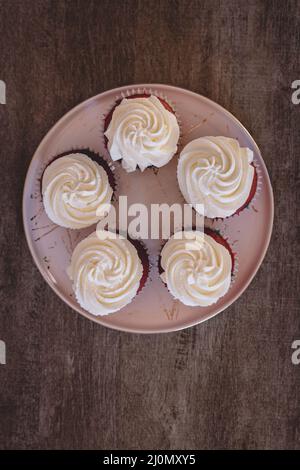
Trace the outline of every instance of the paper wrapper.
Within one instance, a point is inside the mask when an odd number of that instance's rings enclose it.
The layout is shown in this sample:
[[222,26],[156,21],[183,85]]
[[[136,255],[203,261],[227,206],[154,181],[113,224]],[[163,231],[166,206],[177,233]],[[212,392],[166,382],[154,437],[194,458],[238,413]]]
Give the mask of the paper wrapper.
[[134,239],[128,238],[129,241],[134,245],[137,250],[139,256],[143,266],[143,276],[141,280],[141,282],[143,278],[145,273],[146,273],[143,283],[140,286],[136,295],[140,295],[143,291],[149,284],[151,280],[151,275],[150,277],[152,266],[151,262],[150,264],[149,253],[147,247],[143,241],[139,239]]

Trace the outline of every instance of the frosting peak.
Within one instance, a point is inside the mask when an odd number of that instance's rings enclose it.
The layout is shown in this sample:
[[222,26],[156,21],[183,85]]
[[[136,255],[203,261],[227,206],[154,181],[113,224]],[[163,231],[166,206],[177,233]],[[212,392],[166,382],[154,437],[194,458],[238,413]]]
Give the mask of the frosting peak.
[[94,315],[104,315],[115,312],[131,302],[134,297],[137,293],[143,273],[143,267],[136,249],[133,244],[122,236],[105,230],[97,230],[78,244],[75,249],[72,255],[71,264],[68,270],[69,277],[73,282],[73,287],[77,300],[82,307]]
[[255,172],[254,168],[251,164],[253,160],[253,152],[248,148],[241,147],[236,139],[219,136],[217,137],[202,137],[194,140],[185,146],[180,155],[177,172],[178,183],[182,193],[187,202],[195,206],[197,204],[203,204],[206,216],[211,218],[220,217],[224,218],[234,214],[240,208],[245,204],[249,196],[251,189]]
[[219,298],[225,295],[229,288],[231,282],[232,260],[229,251],[221,244],[215,241],[213,237],[198,231],[187,231],[183,232],[178,232],[170,238],[163,248],[161,254],[161,266],[164,272],[161,275],[162,281],[166,283],[169,290],[174,297],[186,305],[191,306],[208,306],[217,302]]
[[131,172],[135,170],[138,166],[141,171],[150,166],[160,167],[168,163],[177,150],[177,145],[179,138],[179,127],[175,115],[166,109],[161,102],[156,96],[151,95],[150,97],[124,98],[118,106],[114,109],[111,120],[105,134],[108,140],[108,147],[112,160],[116,161],[122,159],[122,164],[126,171]]
[[54,223],[67,228],[77,229],[89,226],[97,222],[102,218],[101,211],[105,206],[106,212],[110,209],[110,205],[113,191],[109,183],[106,171],[97,163],[84,154],[78,153],[74,153],[56,159],[47,167],[44,173],[42,183],[43,202],[47,215]]

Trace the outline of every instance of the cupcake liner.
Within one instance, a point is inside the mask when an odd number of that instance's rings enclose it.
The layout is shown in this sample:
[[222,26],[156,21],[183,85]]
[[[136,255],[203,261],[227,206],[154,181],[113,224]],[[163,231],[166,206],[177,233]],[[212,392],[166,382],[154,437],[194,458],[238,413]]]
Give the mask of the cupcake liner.
[[137,292],[136,297],[142,293],[147,286],[151,283],[151,279],[152,279],[150,275],[153,268],[151,261],[150,263],[150,258],[149,251],[146,245],[142,240],[138,239],[131,239],[127,234],[127,239],[134,245],[137,250],[138,254],[143,266],[143,275],[141,281],[140,286]]
[[[177,120],[179,128],[179,138],[177,146],[177,152],[173,155],[172,159],[177,155],[181,147],[182,134],[182,122],[175,103],[168,98],[165,94],[153,88],[142,88],[138,87],[133,89],[128,90],[128,89],[115,96],[114,102],[109,105],[101,115],[101,125],[100,129],[101,135],[101,141],[110,159],[111,158],[107,147],[107,139],[104,134],[107,127],[106,122],[107,117],[112,113],[115,108],[124,98],[128,98],[135,95],[140,95],[147,94],[156,96],[157,98],[161,98],[172,110]],[[153,166],[151,168],[155,171],[160,169]],[[114,162],[120,164],[122,160],[118,160],[120,161]]]
[[262,189],[263,182],[263,178],[262,173],[261,166],[257,159],[256,160],[254,156],[253,164],[254,164],[257,176],[257,184],[255,193],[252,198],[248,205],[245,209],[253,209],[254,207],[254,203],[256,203],[260,196]]
[[232,241],[228,235],[223,234],[222,229],[218,230],[218,231],[222,237],[228,244],[230,248],[230,250],[233,256],[234,260],[233,268],[231,276],[231,282],[230,287],[228,292],[231,290],[236,281],[238,275],[239,269],[239,259],[238,250],[235,249],[235,245],[238,241],[239,240]]

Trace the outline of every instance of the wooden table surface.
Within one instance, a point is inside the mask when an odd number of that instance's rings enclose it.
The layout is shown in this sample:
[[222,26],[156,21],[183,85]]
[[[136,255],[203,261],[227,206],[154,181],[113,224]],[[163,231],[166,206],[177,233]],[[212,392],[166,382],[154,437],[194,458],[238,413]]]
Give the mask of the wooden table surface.
[[[0,365],[0,448],[131,449],[211,449],[300,448],[300,367],[291,363],[291,343],[300,337],[299,282],[299,191],[300,107],[291,103],[291,83],[300,77],[300,2],[292,1],[83,1],[32,1],[0,0],[0,77],[7,85],[7,105],[0,105],[1,195],[0,339],[7,343],[7,365]],[[24,180],[31,157],[43,136],[65,112],[88,97],[120,85],[155,82],[177,85],[202,94],[226,107],[248,128],[260,147],[269,171],[275,193],[275,223],[271,244],[264,262],[253,282],[240,299],[225,312],[205,323],[184,331],[165,335],[132,335],[109,330],[85,319],[65,305],[45,283],[34,264],[26,244],[22,223],[21,203]]]

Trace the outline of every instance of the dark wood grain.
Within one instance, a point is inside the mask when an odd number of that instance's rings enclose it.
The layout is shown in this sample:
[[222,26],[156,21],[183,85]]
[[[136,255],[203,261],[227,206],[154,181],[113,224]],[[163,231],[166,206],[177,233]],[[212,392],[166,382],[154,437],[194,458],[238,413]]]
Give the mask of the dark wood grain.
[[[0,79],[7,83],[7,106],[0,105],[1,198],[0,337],[7,344],[7,364],[0,367],[0,448],[50,448],[131,449],[300,448],[300,367],[291,363],[291,342],[300,338],[299,285],[299,195],[300,107],[291,103],[291,82],[300,78],[300,2],[292,1],[77,1],[32,1],[0,0]],[[62,303],[45,283],[31,259],[22,228],[21,202],[24,180],[31,156],[44,135],[58,118],[79,102],[103,91],[123,84],[160,82],[185,87],[215,100],[236,115],[251,132],[261,149],[272,179],[276,207],[274,233],[267,256],[257,276],[242,297],[224,313],[197,327],[173,334],[148,336],[126,334],[108,330],[83,318]]]

